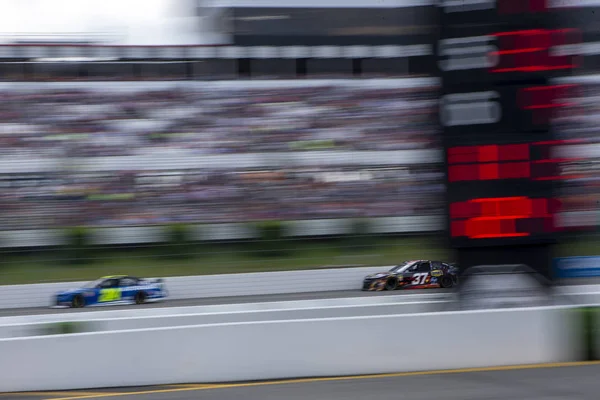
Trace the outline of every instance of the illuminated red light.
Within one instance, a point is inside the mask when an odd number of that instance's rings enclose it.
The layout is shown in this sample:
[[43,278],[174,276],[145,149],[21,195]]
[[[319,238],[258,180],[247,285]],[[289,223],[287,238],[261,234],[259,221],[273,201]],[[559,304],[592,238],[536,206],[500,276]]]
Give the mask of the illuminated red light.
[[[550,150],[553,145],[566,144],[563,140],[528,144],[490,145],[474,146],[461,146],[448,149],[448,182],[456,182],[517,179],[529,179],[533,181],[563,180],[571,177],[560,174],[560,163],[574,160],[570,159],[553,158]],[[536,151],[532,154],[537,154],[537,159],[530,156],[532,149]]]
[[549,124],[554,116],[556,111],[574,105],[564,100],[567,99],[573,90],[577,89],[578,85],[570,84],[564,84],[560,85],[551,85],[527,87],[519,90],[517,96],[517,105],[523,110],[527,110],[531,111],[532,124],[539,125]]
[[448,149],[448,162],[451,164],[470,163],[504,161],[517,161],[529,159],[529,144],[517,144],[513,145],[493,145],[471,146],[459,146]]
[[529,162],[529,154],[530,152],[528,144],[515,144],[513,145],[500,145],[466,146],[451,148],[448,151],[448,176],[450,182],[504,179],[525,179],[531,177],[531,168]]
[[565,101],[564,99],[569,97],[570,92],[579,86],[575,84],[564,84],[560,85],[556,85],[536,86],[520,89],[518,93],[517,100],[520,108],[526,110],[549,108],[555,108],[571,106],[574,104]]
[[498,46],[500,50],[490,53],[490,58],[497,58],[499,64],[491,68],[490,72],[495,73],[524,72],[537,72],[578,68],[579,55],[552,55],[553,48],[557,46],[580,44],[582,40],[581,31],[569,28],[552,30],[542,29],[536,29],[502,32],[494,34],[498,41]]
[[499,14],[507,15],[512,14],[535,13],[539,13],[548,11],[547,0],[498,0],[497,6]]
[[520,162],[516,163],[508,163],[501,166],[501,173],[498,179],[523,179],[532,177],[531,172],[531,167],[529,162]]
[[489,180],[498,179],[500,175],[499,174],[499,167],[497,163],[493,163],[491,164],[483,164],[479,166],[479,179],[484,180]]
[[451,232],[452,237],[468,237],[474,239],[530,236],[535,233],[551,232],[554,228],[551,210],[547,199],[533,199],[526,197],[503,197],[499,198],[491,198],[477,199],[450,204]]
[[450,182],[465,181],[490,180],[501,179],[525,179],[531,177],[531,170],[529,162],[513,162],[511,163],[490,163],[473,165],[473,164],[449,166],[448,170],[448,174]]
[[499,150],[498,152],[499,156],[499,161],[509,161],[528,160],[530,156],[530,149],[528,144],[517,144],[513,145],[506,145],[498,146]]
[[478,161],[478,146],[459,146],[448,149],[447,157],[450,164],[465,163],[472,163]]

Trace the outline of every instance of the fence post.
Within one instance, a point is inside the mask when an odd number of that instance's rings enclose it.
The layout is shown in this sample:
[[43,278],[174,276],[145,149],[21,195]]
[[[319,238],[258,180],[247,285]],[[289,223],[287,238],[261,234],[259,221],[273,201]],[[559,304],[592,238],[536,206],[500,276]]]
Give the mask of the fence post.
[[598,359],[597,344],[598,339],[597,336],[597,317],[598,311],[597,307],[585,307],[581,309],[581,331],[583,346],[583,361],[594,361]]

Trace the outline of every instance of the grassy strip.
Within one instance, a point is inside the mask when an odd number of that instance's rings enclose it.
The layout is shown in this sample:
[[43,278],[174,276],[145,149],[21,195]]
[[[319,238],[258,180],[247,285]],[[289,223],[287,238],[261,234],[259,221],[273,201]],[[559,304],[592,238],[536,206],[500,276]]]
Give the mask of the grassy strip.
[[[177,248],[161,246],[140,247],[128,249],[100,248],[87,253],[88,261],[76,263],[70,261],[63,250],[42,250],[25,254],[3,253],[0,263],[0,285],[93,280],[100,276],[118,274],[129,274],[144,277],[158,277],[294,270],[319,268],[343,265],[392,265],[408,259],[429,259],[454,260],[453,252],[442,245],[438,237],[395,237],[390,238],[379,238],[324,240],[292,240],[281,243],[279,248],[269,256],[268,251],[255,243],[217,244],[187,244]],[[566,241],[556,247],[555,256],[596,255],[600,253],[598,245],[600,237],[588,236]]]

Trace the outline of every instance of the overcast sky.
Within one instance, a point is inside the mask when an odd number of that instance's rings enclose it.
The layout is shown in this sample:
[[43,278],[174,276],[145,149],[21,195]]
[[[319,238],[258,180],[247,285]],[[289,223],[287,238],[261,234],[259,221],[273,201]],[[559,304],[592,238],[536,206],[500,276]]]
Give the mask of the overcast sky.
[[201,44],[202,40],[197,33],[199,22],[188,13],[190,2],[186,0],[0,0],[0,31],[3,35],[24,33],[37,34],[51,33],[96,32],[116,31],[124,35],[124,44],[134,45],[155,44]]

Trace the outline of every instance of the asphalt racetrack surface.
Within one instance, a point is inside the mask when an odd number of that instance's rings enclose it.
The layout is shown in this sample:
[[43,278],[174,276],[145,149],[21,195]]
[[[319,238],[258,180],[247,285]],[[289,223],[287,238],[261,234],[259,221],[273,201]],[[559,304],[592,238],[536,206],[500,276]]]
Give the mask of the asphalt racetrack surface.
[[[442,289],[429,289],[427,290],[398,290],[391,292],[386,291],[378,292],[372,292],[357,290],[301,293],[272,295],[233,296],[221,297],[178,300],[167,300],[157,303],[150,303],[142,305],[126,305],[94,307],[88,307],[80,309],[56,309],[48,307],[0,309],[0,317],[27,315],[54,314],[63,314],[81,312],[134,309],[178,307],[230,304],[251,303],[272,302],[306,300],[363,297],[369,297],[394,295],[439,294],[441,300],[452,292]],[[427,300],[434,300],[432,297]]]
[[363,376],[223,384],[193,384],[102,390],[0,394],[0,399],[43,400],[115,399],[126,400],[289,400],[431,400],[435,399],[456,400],[596,400],[600,398],[598,378],[600,374],[600,362],[518,367],[509,367],[498,369],[482,369],[389,374],[374,376]]

